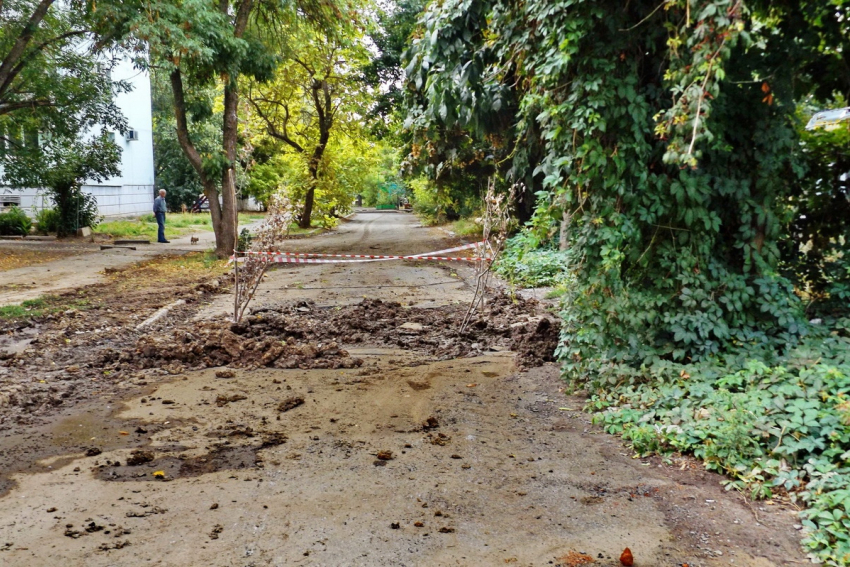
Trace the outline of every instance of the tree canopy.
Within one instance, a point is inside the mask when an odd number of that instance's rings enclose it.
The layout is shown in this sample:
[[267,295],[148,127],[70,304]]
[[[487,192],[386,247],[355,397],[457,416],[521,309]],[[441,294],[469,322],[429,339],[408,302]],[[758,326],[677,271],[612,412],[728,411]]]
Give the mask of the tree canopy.
[[[84,168],[93,177],[105,177],[113,173],[119,158],[118,147],[93,135],[100,130],[126,130],[124,117],[114,103],[114,93],[128,90],[126,82],[112,82],[109,72],[113,62],[111,54],[102,49],[106,47],[92,31],[93,14],[84,3],[23,0],[11,0],[0,3],[0,133],[0,165],[3,183],[15,187],[52,187],[58,171],[67,169],[64,158],[75,151],[82,152],[76,157],[90,165]],[[89,160],[84,156],[99,155],[101,159]]]

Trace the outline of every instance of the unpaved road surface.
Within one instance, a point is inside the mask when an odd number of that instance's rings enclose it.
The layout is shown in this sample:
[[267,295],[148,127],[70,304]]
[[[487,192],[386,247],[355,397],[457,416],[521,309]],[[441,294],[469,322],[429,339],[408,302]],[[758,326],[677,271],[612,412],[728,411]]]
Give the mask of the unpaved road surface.
[[[286,265],[269,272],[253,314],[242,325],[230,325],[220,316],[230,305],[221,276],[164,276],[154,267],[139,267],[145,278],[123,273],[68,298],[90,297],[90,306],[35,321],[5,324],[0,371],[0,566],[204,565],[217,566],[305,565],[340,566],[620,565],[621,550],[629,546],[638,566],[775,566],[804,564],[792,510],[778,503],[750,503],[721,489],[720,479],[687,459],[635,459],[616,438],[601,433],[581,410],[582,398],[566,396],[556,365],[545,361],[557,334],[557,320],[539,304],[496,297],[463,334],[457,328],[471,294],[468,266],[403,263]],[[293,251],[387,254],[429,252],[459,244],[406,214],[360,214],[333,234],[292,243]],[[179,298],[184,301],[152,325],[137,331],[137,323]]]
[[[13,259],[0,264],[0,306],[19,303],[45,295],[104,282],[104,272],[124,269],[139,262],[166,254],[178,254],[214,247],[214,234],[209,231],[172,238],[169,244],[151,243],[101,250],[101,244],[111,244],[110,240],[86,241],[82,239],[53,240],[0,240],[0,255]],[[47,257],[52,261],[33,259],[37,256]],[[192,245],[191,237],[199,238],[197,244]],[[98,239],[104,238],[97,234]]]

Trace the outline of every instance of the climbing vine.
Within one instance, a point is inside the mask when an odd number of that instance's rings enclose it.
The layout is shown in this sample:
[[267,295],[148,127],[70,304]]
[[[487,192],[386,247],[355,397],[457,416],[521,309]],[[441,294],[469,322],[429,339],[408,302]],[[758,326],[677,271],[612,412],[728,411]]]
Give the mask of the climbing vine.
[[[787,241],[788,200],[805,172],[799,149],[795,115],[799,70],[817,58],[835,57],[825,49],[800,49],[801,39],[830,46],[847,40],[824,26],[814,35],[803,27],[831,17],[830,8],[812,3],[764,3],[735,0],[601,1],[578,0],[534,1],[518,4],[504,0],[447,0],[433,3],[421,19],[421,30],[409,51],[410,113],[407,125],[416,143],[430,147],[450,145],[460,132],[479,143],[498,137],[488,153],[509,175],[525,180],[538,196],[533,229],[564,242],[572,286],[563,306],[564,328],[559,353],[572,379],[618,382],[617,365],[636,367],[659,359],[683,362],[707,360],[729,349],[752,343],[794,344],[808,326],[792,280],[780,274],[780,245]],[[452,156],[443,146],[437,155]],[[811,89],[823,82],[808,81]]]

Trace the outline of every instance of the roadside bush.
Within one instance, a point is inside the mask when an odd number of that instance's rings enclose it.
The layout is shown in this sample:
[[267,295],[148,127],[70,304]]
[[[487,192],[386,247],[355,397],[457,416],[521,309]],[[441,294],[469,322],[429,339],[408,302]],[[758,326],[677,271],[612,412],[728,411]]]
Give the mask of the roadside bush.
[[13,207],[5,213],[0,213],[0,235],[19,235],[24,236],[29,234],[32,225],[31,221],[24,211],[17,207]]
[[96,197],[80,190],[76,189],[64,192],[54,192],[53,199],[58,211],[57,236],[63,236],[75,234],[78,229],[84,227],[95,228],[103,218],[99,214]]
[[507,242],[504,250],[494,268],[497,273],[513,284],[525,287],[534,287],[557,286],[564,284],[569,278],[566,263],[566,255],[550,244],[541,246],[534,234],[530,232],[522,232],[511,238]]
[[35,217],[38,231],[43,234],[45,234],[57,232],[60,218],[60,214],[58,210],[54,208],[49,209],[41,209],[37,212]]
[[450,228],[452,232],[461,237],[470,237],[481,238],[482,236],[483,226],[474,219],[467,218],[463,218],[451,224]]
[[800,513],[805,531],[804,545],[809,549],[811,557],[829,565],[850,565],[850,369],[850,334],[843,332],[820,330],[791,351],[764,364],[765,353],[743,350],[722,360],[693,364],[678,364],[663,360],[637,370],[624,366],[613,367],[593,387],[589,408],[598,411],[595,418],[609,433],[620,434],[641,454],[690,453],[704,461],[707,468],[728,475],[726,490],[748,491],[754,499],[783,495],[808,506]]

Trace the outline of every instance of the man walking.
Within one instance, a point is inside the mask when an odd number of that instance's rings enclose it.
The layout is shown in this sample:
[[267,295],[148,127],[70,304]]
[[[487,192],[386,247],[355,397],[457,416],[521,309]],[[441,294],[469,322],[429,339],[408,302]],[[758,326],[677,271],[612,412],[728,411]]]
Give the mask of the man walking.
[[165,197],[167,192],[163,189],[159,189],[159,196],[154,201],[153,211],[155,215],[158,226],[158,243],[168,243],[171,242],[165,239],[165,215],[167,210]]

